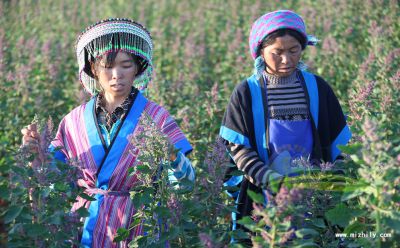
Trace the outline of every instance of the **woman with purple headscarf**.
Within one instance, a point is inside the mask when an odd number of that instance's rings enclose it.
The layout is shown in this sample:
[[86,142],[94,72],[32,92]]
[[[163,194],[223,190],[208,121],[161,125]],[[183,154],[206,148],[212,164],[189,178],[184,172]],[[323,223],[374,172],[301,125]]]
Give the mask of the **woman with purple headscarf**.
[[[248,190],[260,193],[270,190],[271,182],[281,181],[284,177],[296,175],[298,168],[293,167],[293,161],[300,159],[306,159],[315,164],[322,162],[334,162],[340,155],[340,151],[337,146],[346,144],[352,136],[340,105],[330,86],[320,77],[304,70],[305,66],[300,60],[303,51],[309,45],[315,45],[318,39],[307,34],[305,24],[302,18],[294,12],[289,10],[278,10],[264,15],[255,21],[250,32],[249,43],[251,55],[254,60],[254,74],[235,87],[225,113],[220,131],[220,135],[224,140],[226,146],[236,166],[227,171],[225,186],[238,186],[240,190],[230,194],[236,201],[239,214],[233,214],[233,229],[240,228],[236,224],[236,220],[249,215],[253,209],[251,199],[247,194]],[[244,176],[230,176],[233,170],[239,170],[243,172]]]

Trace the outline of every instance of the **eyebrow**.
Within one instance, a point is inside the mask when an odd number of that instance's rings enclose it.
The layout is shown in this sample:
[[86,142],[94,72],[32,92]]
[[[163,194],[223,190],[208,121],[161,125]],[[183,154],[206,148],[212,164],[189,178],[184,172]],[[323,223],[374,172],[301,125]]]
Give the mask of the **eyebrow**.
[[126,60],[120,61],[120,63],[121,63],[134,62],[132,60],[128,59]]
[[[299,48],[299,45],[294,45],[296,46],[293,46],[287,49],[290,50],[291,50],[295,48]],[[286,49],[277,48],[273,48],[276,50],[281,51],[285,50]]]

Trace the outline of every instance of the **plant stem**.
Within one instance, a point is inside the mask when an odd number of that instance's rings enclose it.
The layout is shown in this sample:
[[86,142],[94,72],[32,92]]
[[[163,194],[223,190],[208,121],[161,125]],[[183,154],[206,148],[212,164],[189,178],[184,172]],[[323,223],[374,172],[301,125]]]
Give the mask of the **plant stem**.
[[276,228],[275,220],[272,224],[272,228],[271,229],[272,233],[271,237],[272,235],[270,246],[268,247],[273,248],[275,247]]
[[[381,215],[380,211],[375,210],[376,212],[376,228],[375,226],[376,235],[378,235],[378,237],[377,248],[381,248],[381,238],[380,240],[379,236],[381,232],[381,226],[380,228],[381,222]],[[379,188],[377,188],[378,198],[378,203],[379,205],[379,200],[380,192]]]

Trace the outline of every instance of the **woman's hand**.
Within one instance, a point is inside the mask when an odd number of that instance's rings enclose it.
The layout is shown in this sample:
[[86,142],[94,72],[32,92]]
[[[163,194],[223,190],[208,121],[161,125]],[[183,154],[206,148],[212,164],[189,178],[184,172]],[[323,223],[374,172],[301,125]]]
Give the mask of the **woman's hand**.
[[171,162],[175,161],[177,157],[177,152],[180,150],[177,150],[173,144],[169,144],[168,151],[169,155],[169,159]]
[[22,129],[21,132],[23,134],[22,141],[22,146],[28,148],[30,152],[35,153],[39,153],[40,145],[40,135],[38,132],[37,128],[37,124],[33,123]]

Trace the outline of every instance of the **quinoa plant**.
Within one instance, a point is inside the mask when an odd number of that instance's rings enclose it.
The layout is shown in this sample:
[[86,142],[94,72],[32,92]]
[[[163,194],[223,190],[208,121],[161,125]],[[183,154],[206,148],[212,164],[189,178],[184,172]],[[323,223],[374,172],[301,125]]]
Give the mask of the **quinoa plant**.
[[38,125],[38,129],[40,134],[40,142],[37,154],[33,154],[28,146],[22,146],[15,154],[17,163],[11,167],[9,173],[9,187],[6,192],[8,196],[9,208],[2,215],[6,224],[8,224],[8,247],[69,247],[74,244],[77,244],[77,237],[80,224],[79,218],[87,215],[86,211],[82,209],[73,213],[70,210],[74,202],[80,191],[74,183],[79,176],[79,171],[77,162],[69,162],[65,164],[54,160],[52,153],[47,150],[53,137],[53,124],[50,118],[45,122],[36,118],[32,123]]
[[176,152],[166,138],[148,115],[143,115],[138,125],[138,130],[135,135],[130,137],[130,141],[135,147],[131,152],[138,156],[138,162],[132,169],[132,175],[136,175],[139,183],[131,190],[131,198],[137,212],[132,216],[133,221],[128,230],[119,229],[116,241],[126,239],[129,235],[129,231],[140,226],[143,231],[142,235],[136,237],[130,242],[129,247],[160,247],[169,244],[173,247],[198,247],[207,243],[205,239],[209,238],[215,247],[220,246],[228,240],[229,225],[224,224],[224,217],[232,210],[223,203],[224,196],[222,191],[223,165],[226,161],[225,149],[220,141],[216,143],[208,154],[206,160],[209,176],[208,178],[196,178],[200,182],[195,184],[187,180],[175,182],[169,180],[169,176],[172,172],[169,159],[171,152]]

